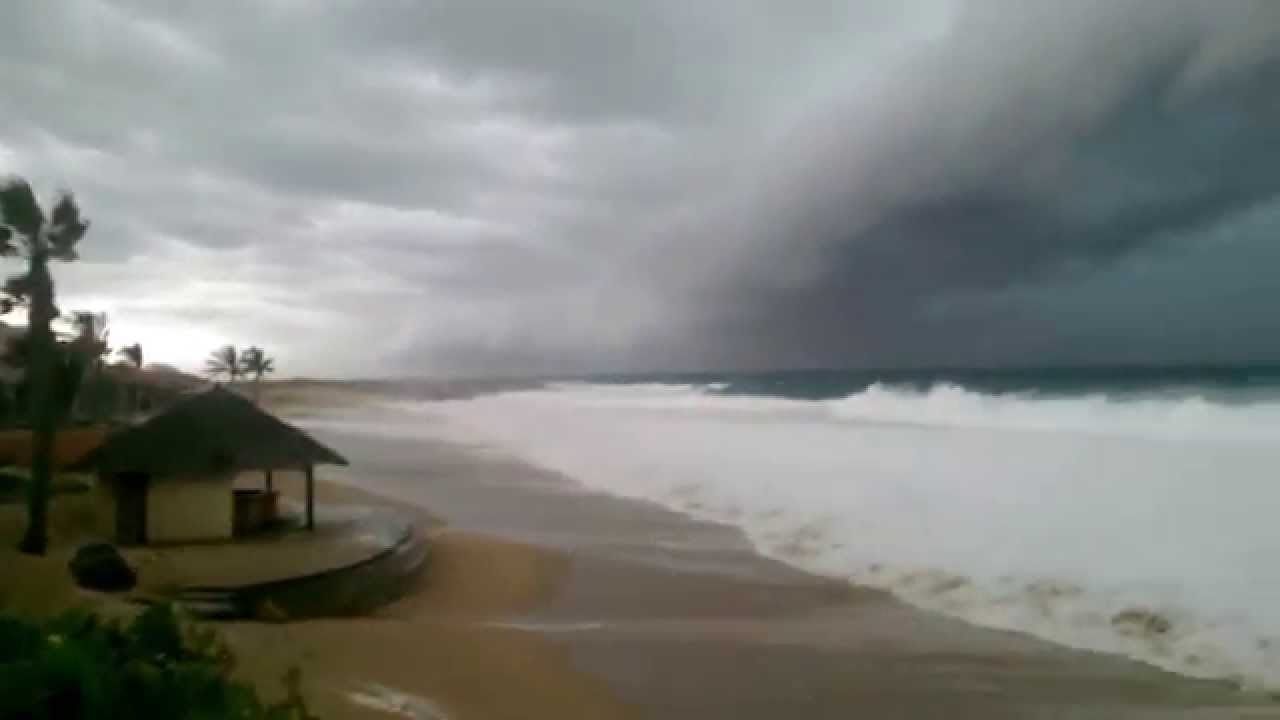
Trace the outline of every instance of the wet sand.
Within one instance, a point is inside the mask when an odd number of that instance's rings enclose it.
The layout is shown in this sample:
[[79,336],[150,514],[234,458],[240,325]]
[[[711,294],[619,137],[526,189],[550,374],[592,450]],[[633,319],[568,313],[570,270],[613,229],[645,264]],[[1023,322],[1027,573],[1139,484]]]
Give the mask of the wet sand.
[[[510,593],[464,593],[471,600],[432,601],[431,590],[391,611],[439,619],[445,633],[501,641],[470,661],[503,665],[501,674],[470,678],[506,698],[532,692],[513,716],[447,700],[446,682],[431,694],[455,717],[854,718],[1013,718],[1280,717],[1280,708],[1267,697],[1242,693],[1222,683],[1186,679],[1125,659],[1064,649],[1019,634],[982,629],[905,606],[884,593],[815,577],[757,555],[736,529],[698,522],[655,506],[589,492],[570,481],[487,448],[318,429],[316,434],[347,453],[353,467],[327,476],[335,483],[366,489],[402,503],[429,509],[469,542],[488,543],[493,556],[528,552],[523,569],[498,571],[497,586],[539,586],[513,603]],[[562,684],[569,670],[597,705],[590,711],[543,706],[522,672],[552,673]],[[400,689],[423,685],[420,674],[439,670],[397,668],[384,679],[375,672],[377,653],[365,675]],[[444,588],[492,561],[458,557],[453,573],[433,577]],[[490,656],[508,651],[542,657],[533,666]],[[475,602],[475,613],[458,611]]]
[[437,536],[431,569],[417,592],[367,618],[310,620],[280,624],[228,623],[218,626],[240,660],[238,672],[269,694],[280,692],[279,680],[291,666],[302,670],[302,688],[312,711],[322,718],[599,718],[603,720],[639,717],[599,678],[575,670],[566,651],[534,633],[489,625],[492,619],[518,613],[544,602],[566,570],[565,559],[527,546],[448,531]]

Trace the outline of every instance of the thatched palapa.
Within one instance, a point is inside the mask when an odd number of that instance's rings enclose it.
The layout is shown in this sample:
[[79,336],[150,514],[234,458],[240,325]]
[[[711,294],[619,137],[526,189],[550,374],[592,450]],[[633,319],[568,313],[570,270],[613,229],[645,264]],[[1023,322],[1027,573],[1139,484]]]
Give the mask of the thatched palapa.
[[[74,465],[75,469],[96,471],[115,511],[117,540],[128,543],[225,539],[257,527],[275,518],[275,500],[271,471],[296,470],[306,473],[306,525],[314,527],[313,469],[316,464],[348,465],[343,457],[300,430],[267,413],[243,397],[220,386],[187,397],[144,423],[115,433]],[[252,470],[266,473],[266,492],[233,490],[235,475]]]

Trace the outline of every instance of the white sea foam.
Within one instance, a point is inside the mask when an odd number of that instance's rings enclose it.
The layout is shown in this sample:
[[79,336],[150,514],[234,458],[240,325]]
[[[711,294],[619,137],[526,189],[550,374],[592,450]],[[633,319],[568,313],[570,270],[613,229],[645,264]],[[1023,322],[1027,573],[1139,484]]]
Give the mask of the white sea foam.
[[1280,687],[1280,403],[1222,404],[1188,397],[1115,400],[1100,396],[1055,399],[980,394],[947,385],[922,393],[877,386],[842,400],[812,401],[722,395],[697,386],[561,385],[430,405],[458,438],[488,442],[610,493],[649,499],[698,516],[740,526],[762,552],[809,570],[889,589],[907,601],[985,625],[1022,630],[1069,645],[1131,655],[1187,674],[1236,678],[1246,685]]
[[370,683],[364,685],[359,689],[348,693],[347,698],[352,704],[387,714],[417,720],[447,720],[447,716],[437,704],[427,699],[377,684]]
[[503,621],[487,623],[491,626],[530,631],[546,634],[591,632],[604,629],[606,625],[601,622],[545,622],[523,621]]

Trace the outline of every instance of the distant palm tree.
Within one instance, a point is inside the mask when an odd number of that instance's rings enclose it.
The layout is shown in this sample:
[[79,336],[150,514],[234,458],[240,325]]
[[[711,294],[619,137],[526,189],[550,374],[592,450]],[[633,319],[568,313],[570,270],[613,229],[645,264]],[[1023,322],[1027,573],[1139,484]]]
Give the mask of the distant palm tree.
[[206,362],[205,373],[214,379],[225,375],[230,382],[234,383],[241,373],[241,366],[237,350],[233,345],[226,345],[212,352]]
[[142,346],[138,343],[121,347],[117,352],[127,363],[137,369],[142,369],[144,362],[144,358]]
[[247,376],[252,376],[253,382],[253,395],[255,402],[258,400],[261,380],[263,376],[274,372],[274,359],[267,356],[261,348],[256,346],[251,346],[243,351],[241,355],[241,372]]
[[50,260],[73,261],[78,258],[76,247],[88,229],[88,222],[81,217],[79,207],[70,193],[62,193],[56,198],[48,215],[42,209],[31,187],[24,179],[16,178],[0,181],[0,255],[24,257],[28,263],[25,272],[10,278],[4,283],[0,311],[6,311],[18,305],[26,306],[28,318],[26,356],[29,387],[30,416],[33,422],[33,453],[28,498],[28,525],[18,548],[23,552],[43,555],[48,544],[48,504],[51,481],[54,437],[59,419],[55,401],[58,355],[51,323],[59,314],[55,302],[55,287],[49,267]]
[[[137,370],[141,370],[144,364],[144,358],[142,346],[138,343],[121,347],[117,352],[129,365]],[[131,414],[137,413],[141,404],[140,399],[139,384],[136,378],[131,378],[126,386],[127,398],[127,411]]]
[[71,321],[76,333],[69,346],[73,351],[82,354],[86,366],[87,390],[81,397],[81,409],[88,405],[88,413],[92,420],[98,421],[102,420],[104,403],[103,358],[111,352],[108,343],[109,334],[107,314],[79,311],[73,313]]

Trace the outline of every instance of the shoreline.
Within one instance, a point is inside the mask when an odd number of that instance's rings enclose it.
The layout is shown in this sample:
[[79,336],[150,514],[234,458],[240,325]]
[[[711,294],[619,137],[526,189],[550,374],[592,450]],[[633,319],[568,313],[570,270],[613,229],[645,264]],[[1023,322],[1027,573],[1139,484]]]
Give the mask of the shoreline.
[[[604,495],[491,448],[462,445],[420,436],[409,439],[356,433],[319,423],[314,431],[352,452],[353,469],[335,473],[331,483],[370,490],[393,501],[431,509],[458,531],[508,542],[561,557],[567,569],[542,603],[506,613],[496,625],[528,633],[568,656],[570,668],[602,683],[627,711],[645,717],[767,718],[790,712],[805,717],[844,717],[859,710],[876,716],[929,717],[944,710],[952,717],[1024,717],[1053,712],[1093,717],[1280,717],[1280,708],[1263,695],[1230,689],[1225,682],[1185,678],[1126,658],[1064,648],[1020,633],[987,629],[906,605],[885,592],[811,575],[758,554],[738,529],[699,521],[645,502]],[[530,712],[523,717],[557,717]]]
[[[1016,632],[987,629],[910,606],[885,592],[813,575],[758,553],[740,530],[668,510],[652,503],[603,494],[497,449],[433,436],[431,414],[397,419],[405,425],[358,424],[360,398],[341,394],[288,413],[350,458],[352,467],[327,470],[316,484],[320,506],[362,505],[392,508],[411,517],[430,543],[430,559],[408,594],[363,616],[273,622],[237,621],[212,624],[238,657],[237,674],[276,698],[290,669],[301,670],[301,689],[313,712],[323,718],[711,718],[742,719],[880,717],[1280,718],[1280,706],[1263,694],[1241,692],[1223,682],[1189,679],[1122,657],[1069,649]],[[9,577],[36,570],[46,571],[58,603],[89,603],[101,613],[121,611],[117,600],[66,590],[65,558],[57,555],[10,569]],[[23,585],[19,598],[39,604],[40,590]],[[279,479],[282,493],[298,494],[302,484]]]
[[[460,516],[460,527],[443,524],[441,516],[387,492],[357,488],[337,479],[317,484],[324,503],[388,506],[412,513],[433,542],[432,560],[413,592],[365,617],[270,623],[243,621],[211,624],[237,655],[237,676],[254,683],[267,698],[280,695],[282,678],[294,666],[301,670],[302,689],[312,711],[323,718],[644,718],[772,718],[786,712],[807,718],[846,717],[859,711],[875,717],[1027,717],[1070,712],[1072,717],[1280,717],[1278,707],[1214,683],[1188,680],[1119,658],[1062,649],[1019,634],[985,630],[906,606],[880,591],[817,578],[738,547],[732,529],[700,524],[636,502],[584,495],[560,517],[610,526],[617,542],[601,548],[582,544],[583,528],[559,521],[561,537],[525,543],[531,525],[512,523],[507,532],[469,529],[479,518]],[[643,526],[668,535],[682,527],[712,560],[691,561],[669,543],[642,552],[633,543]],[[512,510],[536,510],[525,496],[496,510],[510,520]]]
[[[1119,657],[1070,650],[1021,634],[985,629],[911,607],[884,592],[817,577],[758,554],[739,530],[693,519],[650,503],[603,495],[491,448],[327,428],[315,431],[351,455],[352,469],[328,472],[316,485],[320,504],[388,506],[410,515],[431,542],[431,557],[413,592],[361,618],[308,619],[281,623],[239,622],[211,624],[237,656],[237,675],[257,685],[264,697],[279,697],[284,676],[297,666],[310,710],[325,719],[408,717],[451,720],[556,717],[771,720],[775,717],[1016,717],[1280,717],[1280,704],[1212,682],[1184,678]],[[67,584],[63,562],[56,556],[37,563],[61,589]],[[112,598],[62,593],[70,602],[91,602],[102,612],[121,611]]]

